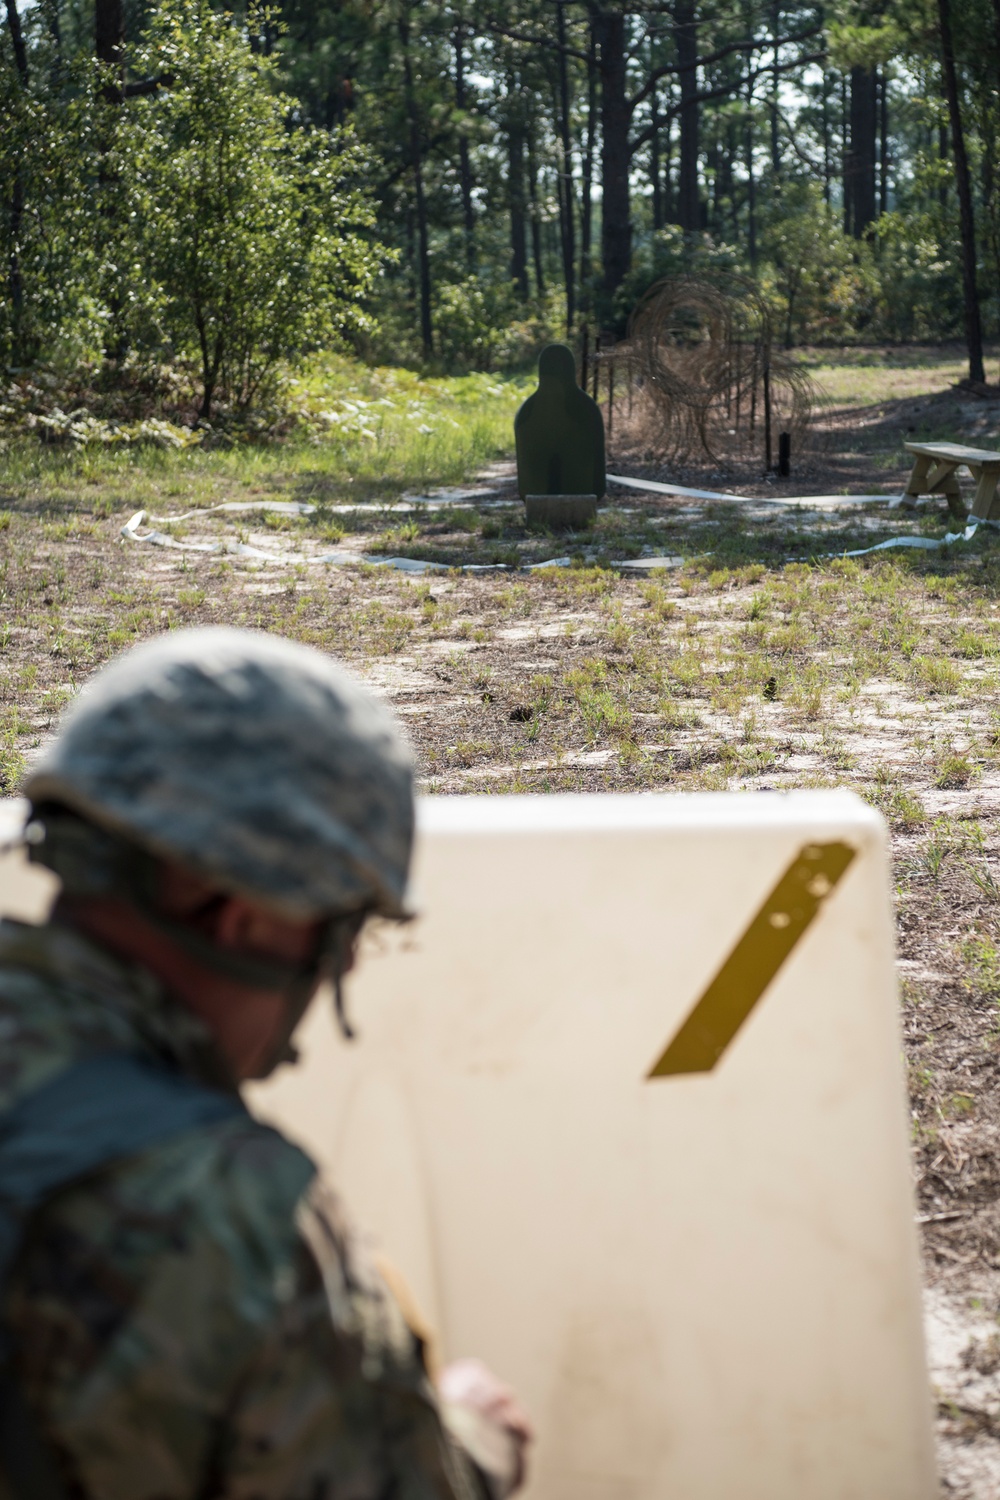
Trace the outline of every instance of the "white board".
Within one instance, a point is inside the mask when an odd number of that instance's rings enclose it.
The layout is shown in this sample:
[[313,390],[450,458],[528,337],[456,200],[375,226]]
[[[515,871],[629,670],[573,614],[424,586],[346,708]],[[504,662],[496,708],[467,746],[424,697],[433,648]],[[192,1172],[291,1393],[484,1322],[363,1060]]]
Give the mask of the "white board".
[[[252,1105],[307,1145],[404,1274],[449,1357],[477,1353],[518,1389],[538,1428],[529,1500],[928,1500],[935,1495],[883,827],[875,814],[847,792],[708,796],[439,798],[422,801],[415,895],[424,915],[409,928],[377,933],[347,991],[360,1040],[348,1046],[336,1034],[328,1005],[315,1006],[300,1035],[305,1061],[252,1091]],[[647,1077],[781,877],[803,849],[846,843],[856,855],[710,1072]]]
[[[538,1427],[531,1500],[920,1500],[935,1494],[883,826],[873,811],[847,792],[707,796],[444,798],[423,801],[416,884],[422,919],[368,951],[348,993],[360,1040],[343,1044],[324,1005],[304,1027],[305,1061],[254,1092],[255,1105],[308,1144],[407,1278],[450,1358],[477,1353],[519,1390]],[[805,845],[845,841],[858,853],[712,1072],[647,1080],[647,1074],[782,873]]]
[[24,847],[19,843],[28,807],[27,799],[19,798],[0,799],[0,916],[37,923],[46,917],[60,885],[58,880],[43,867],[29,865]]

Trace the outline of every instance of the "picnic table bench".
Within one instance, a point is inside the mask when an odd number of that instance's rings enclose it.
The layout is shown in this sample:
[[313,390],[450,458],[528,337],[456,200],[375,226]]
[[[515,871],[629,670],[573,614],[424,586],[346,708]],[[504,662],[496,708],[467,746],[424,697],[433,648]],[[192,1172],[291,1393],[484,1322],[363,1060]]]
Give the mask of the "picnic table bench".
[[908,508],[921,495],[943,494],[955,519],[966,520],[968,513],[962,500],[957,471],[961,467],[967,468],[977,484],[971,510],[972,518],[981,521],[1000,521],[1000,503],[997,498],[997,486],[1000,479],[1000,452],[979,449],[948,442],[918,443],[905,442],[904,447],[914,458],[913,468],[904,493],[897,504]]

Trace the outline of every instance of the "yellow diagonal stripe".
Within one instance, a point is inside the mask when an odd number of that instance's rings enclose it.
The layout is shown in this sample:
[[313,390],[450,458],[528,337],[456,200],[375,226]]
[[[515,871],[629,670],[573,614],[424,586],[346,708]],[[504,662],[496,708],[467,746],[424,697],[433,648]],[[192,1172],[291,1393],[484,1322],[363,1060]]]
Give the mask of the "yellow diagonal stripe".
[[652,1078],[711,1071],[725,1051],[855,857],[856,850],[843,842],[814,843],[804,847],[785,871],[648,1075]]

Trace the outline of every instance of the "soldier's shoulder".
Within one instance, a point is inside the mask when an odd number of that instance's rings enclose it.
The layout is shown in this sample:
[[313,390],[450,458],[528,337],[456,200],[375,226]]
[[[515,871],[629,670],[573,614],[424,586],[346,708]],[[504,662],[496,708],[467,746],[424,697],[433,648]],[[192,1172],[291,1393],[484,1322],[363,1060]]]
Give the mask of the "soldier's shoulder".
[[105,1195],[109,1217],[162,1224],[164,1246],[204,1239],[213,1245],[227,1264],[226,1275],[247,1286],[272,1287],[276,1276],[289,1275],[302,1250],[296,1219],[298,1207],[316,1173],[310,1158],[277,1131],[247,1115],[188,1130],[131,1159],[122,1160],[110,1173]]
[[[157,1021],[163,1033],[167,1008],[156,983],[71,929],[52,924],[37,927],[3,920],[0,931],[0,1110],[88,1056],[105,1052],[142,1053],[149,1049]],[[241,1225],[248,1236],[289,1218],[314,1171],[311,1161],[281,1134],[244,1112],[227,1119],[181,1132],[144,1151],[111,1164],[106,1173],[124,1210],[136,1200],[168,1210],[183,1204],[195,1221],[205,1215]],[[172,1016],[175,1032],[188,1018]]]
[[78,1056],[94,1050],[128,1049],[134,1045],[134,1034],[120,1009],[102,1003],[103,995],[112,988],[108,974],[101,972],[100,960],[69,931],[53,925],[38,927],[3,919],[0,930],[0,1109],[41,1084]]

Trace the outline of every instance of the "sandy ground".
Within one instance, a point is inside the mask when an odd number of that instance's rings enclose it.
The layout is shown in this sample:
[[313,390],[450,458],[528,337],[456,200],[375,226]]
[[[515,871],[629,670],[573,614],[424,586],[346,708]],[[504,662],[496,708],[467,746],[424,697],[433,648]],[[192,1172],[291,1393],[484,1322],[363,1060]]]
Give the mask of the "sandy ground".
[[[121,539],[130,511],[102,515],[85,493],[53,503],[40,493],[0,500],[12,518],[0,535],[3,569],[0,778],[7,793],[51,733],[59,711],[97,664],[133,640],[169,626],[224,621],[283,631],[339,654],[392,704],[411,734],[426,791],[668,790],[850,785],[882,809],[891,829],[905,1046],[910,1080],[917,1212],[925,1249],[929,1357],[938,1417],[943,1493],[966,1500],[993,1500],[1000,1491],[1000,789],[1000,537],[929,553],[891,553],[847,563],[836,556],[895,534],[941,537],[950,523],[938,503],[905,517],[877,505],[840,510],[721,504],[613,489],[593,531],[570,537],[527,533],[505,463],[471,477],[465,491],[411,498],[388,509],[208,513],[157,528],[174,546]],[[753,465],[658,462],[640,430],[621,431],[610,457],[613,471],[746,495],[900,493],[908,468],[901,442],[911,434],[992,445],[1000,428],[1000,401],[947,390],[826,412],[812,453],[798,456],[790,480],[765,479]],[[395,557],[433,569],[410,573],[384,564]],[[269,500],[298,503],[294,491],[274,491]]]

